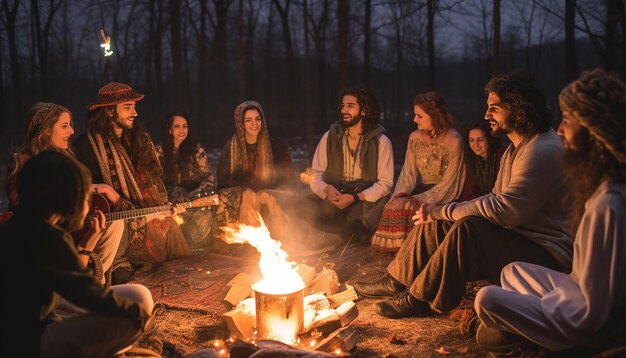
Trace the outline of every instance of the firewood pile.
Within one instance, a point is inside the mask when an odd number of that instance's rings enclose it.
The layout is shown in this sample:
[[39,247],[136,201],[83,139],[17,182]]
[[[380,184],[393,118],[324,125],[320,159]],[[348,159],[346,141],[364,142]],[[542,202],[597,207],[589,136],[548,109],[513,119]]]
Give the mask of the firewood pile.
[[[311,266],[304,264],[298,264],[298,272],[305,283],[304,296],[304,320],[302,330],[289,345],[293,348],[308,351],[327,352],[336,356],[344,355],[355,347],[357,339],[356,330],[349,325],[359,315],[355,302],[357,295],[352,286],[339,283],[337,274],[333,269],[323,268],[318,272]],[[259,349],[267,344],[257,340],[257,328],[256,305],[252,285],[256,279],[250,275],[245,273],[240,273],[229,282],[230,289],[224,299],[228,303],[234,307],[222,316],[229,331],[231,340],[239,340],[231,349],[231,356],[235,347],[241,350]]]

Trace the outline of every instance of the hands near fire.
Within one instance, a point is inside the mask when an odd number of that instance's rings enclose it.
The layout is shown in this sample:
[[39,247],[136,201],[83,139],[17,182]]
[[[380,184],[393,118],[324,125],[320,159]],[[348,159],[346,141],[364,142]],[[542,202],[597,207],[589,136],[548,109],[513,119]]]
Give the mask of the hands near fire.
[[432,221],[430,214],[431,211],[435,204],[424,202],[415,213],[415,214],[412,218],[413,221],[414,219],[414,225],[417,225],[430,222]]
[[355,197],[351,194],[346,194],[342,193],[333,186],[332,185],[328,185],[325,190],[326,194],[327,194],[327,198],[331,204],[339,209],[343,209],[347,207],[355,202]]

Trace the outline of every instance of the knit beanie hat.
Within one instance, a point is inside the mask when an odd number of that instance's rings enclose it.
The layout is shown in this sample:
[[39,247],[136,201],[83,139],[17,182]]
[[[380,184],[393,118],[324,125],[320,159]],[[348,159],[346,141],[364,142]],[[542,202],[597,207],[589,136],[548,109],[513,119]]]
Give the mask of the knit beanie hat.
[[589,133],[607,149],[616,159],[620,164],[626,164],[626,86],[616,73],[608,72],[600,68],[583,72],[578,79],[571,83],[561,91],[559,98],[560,105],[563,111],[569,112],[582,126],[588,129]]

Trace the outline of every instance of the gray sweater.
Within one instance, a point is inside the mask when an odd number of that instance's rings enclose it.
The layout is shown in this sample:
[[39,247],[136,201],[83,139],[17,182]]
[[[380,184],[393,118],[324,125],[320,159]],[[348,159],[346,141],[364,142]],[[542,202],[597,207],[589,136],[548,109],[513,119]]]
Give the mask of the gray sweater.
[[430,214],[432,218],[454,221],[469,216],[481,216],[496,224],[510,229],[521,234],[545,248],[563,267],[568,273],[571,268],[573,244],[569,230],[568,211],[564,202],[565,187],[562,176],[561,160],[563,149],[561,141],[554,131],[550,129],[529,139],[526,143],[522,142],[516,149],[509,145],[501,160],[500,169],[492,192],[469,201],[453,203],[434,207]]

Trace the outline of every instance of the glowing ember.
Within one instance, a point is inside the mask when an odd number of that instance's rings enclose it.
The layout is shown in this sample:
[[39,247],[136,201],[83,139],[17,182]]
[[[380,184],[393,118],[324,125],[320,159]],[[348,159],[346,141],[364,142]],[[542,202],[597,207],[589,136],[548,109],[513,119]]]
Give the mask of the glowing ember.
[[273,294],[286,294],[298,291],[303,289],[306,286],[297,271],[297,264],[292,261],[287,261],[288,254],[281,247],[281,243],[271,238],[270,234],[261,217],[259,215],[260,226],[238,225],[238,228],[225,228],[225,238],[228,243],[237,243],[241,244],[248,243],[257,249],[260,254],[259,265],[263,279],[252,286],[255,291]]

